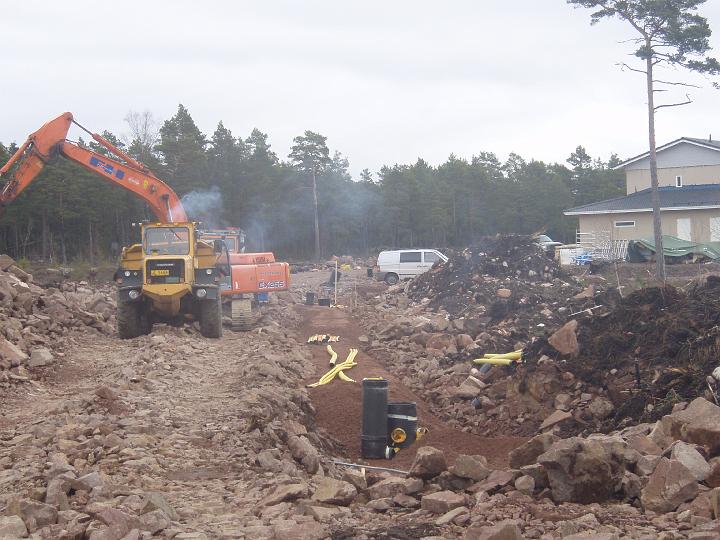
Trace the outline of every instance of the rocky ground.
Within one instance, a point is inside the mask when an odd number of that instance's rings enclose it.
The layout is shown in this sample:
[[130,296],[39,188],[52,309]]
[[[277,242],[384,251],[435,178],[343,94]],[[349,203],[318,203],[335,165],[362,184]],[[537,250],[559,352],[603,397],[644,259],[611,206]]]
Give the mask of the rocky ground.
[[[117,539],[159,538],[294,539],[403,539],[428,538],[511,539],[718,538],[720,408],[702,397],[678,403],[657,422],[624,427],[623,431],[562,438],[564,421],[545,423],[552,414],[592,409],[603,415],[600,399],[613,403],[602,387],[570,378],[558,381],[549,364],[525,379],[502,368],[481,376],[468,360],[499,336],[514,340],[508,319],[476,329],[462,319],[365,278],[363,269],[343,273],[337,308],[303,307],[305,292],[321,293],[326,271],[294,274],[294,291],[276,296],[249,333],[226,333],[221,340],[203,339],[191,324],[179,329],[158,324],[151,335],[122,342],[114,333],[112,296],[79,283],[63,282],[58,289],[36,287],[29,276],[6,261],[0,275],[0,538]],[[390,380],[391,397],[417,402],[421,424],[431,428],[429,435],[392,461],[372,463],[406,472],[350,468],[333,464],[334,459],[359,463],[360,384],[339,381],[317,388],[306,388],[329,368],[324,347],[305,343],[310,332],[340,334],[336,349],[343,358],[351,346],[359,348],[358,365],[347,372],[355,379],[378,374]],[[556,295],[551,303],[539,299],[534,309],[552,309],[555,327],[565,322],[568,306]],[[536,394],[561,396],[556,384],[567,390],[568,398],[550,411],[545,399],[528,399],[527,380]],[[523,286],[524,292],[556,278],[547,276]],[[573,284],[571,297],[583,288]]]

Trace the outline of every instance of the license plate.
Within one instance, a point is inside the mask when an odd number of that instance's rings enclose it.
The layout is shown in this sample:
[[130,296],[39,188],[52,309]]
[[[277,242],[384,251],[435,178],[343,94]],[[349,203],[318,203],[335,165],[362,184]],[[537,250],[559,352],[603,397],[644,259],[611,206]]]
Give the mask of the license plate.
[[168,269],[154,269],[152,270],[151,271],[151,276],[169,276],[170,274],[170,270]]

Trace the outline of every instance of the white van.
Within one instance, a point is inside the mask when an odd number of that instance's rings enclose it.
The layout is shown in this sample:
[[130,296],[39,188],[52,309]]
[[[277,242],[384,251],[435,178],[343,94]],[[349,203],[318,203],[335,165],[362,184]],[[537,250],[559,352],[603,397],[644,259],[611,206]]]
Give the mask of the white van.
[[383,251],[378,255],[377,264],[374,270],[374,273],[378,280],[383,280],[390,285],[396,284],[399,280],[412,278],[425,272],[431,268],[436,261],[446,262],[449,259],[439,251],[431,249],[408,249],[404,250]]

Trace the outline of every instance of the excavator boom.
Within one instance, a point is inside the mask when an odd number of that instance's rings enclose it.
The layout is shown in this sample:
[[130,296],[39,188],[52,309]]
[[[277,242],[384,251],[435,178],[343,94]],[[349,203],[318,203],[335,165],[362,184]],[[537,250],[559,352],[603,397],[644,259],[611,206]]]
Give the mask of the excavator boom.
[[[75,121],[71,113],[67,112],[42,126],[39,130],[29,136],[27,140],[0,170],[0,182],[7,176],[7,181],[0,193],[0,206],[12,201],[26,188],[31,184],[47,163],[57,155],[61,155],[89,170],[96,173],[112,184],[118,185],[132,192],[146,202],[161,223],[186,222],[188,218],[180,200],[171,188],[151,172],[146,166],[130,157],[101,136],[90,132]],[[93,139],[122,161],[108,157],[66,140],[69,129],[73,123],[89,133]]]

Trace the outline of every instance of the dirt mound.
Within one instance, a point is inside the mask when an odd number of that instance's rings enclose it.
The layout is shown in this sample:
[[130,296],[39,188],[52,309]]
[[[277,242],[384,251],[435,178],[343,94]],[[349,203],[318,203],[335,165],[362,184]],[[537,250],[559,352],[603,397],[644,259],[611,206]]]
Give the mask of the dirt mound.
[[642,289],[621,300],[606,313],[578,322],[577,337],[579,353],[576,359],[565,359],[544,339],[538,340],[529,347],[525,356],[531,368],[543,354],[561,363],[561,368],[587,383],[607,389],[609,396],[617,407],[615,414],[606,423],[605,428],[609,429],[627,424],[630,418],[634,421],[653,421],[669,413],[675,403],[686,401],[709,394],[708,377],[720,363],[720,284],[720,278],[710,276],[705,283],[695,284],[686,291],[669,286]]
[[509,308],[516,307],[512,302],[501,302],[497,295],[496,283],[509,279],[517,286],[522,284],[531,289],[562,275],[557,263],[546,255],[540,246],[534,243],[531,237],[518,235],[505,235],[483,238],[478,244],[453,255],[446,263],[439,264],[430,271],[413,280],[409,287],[409,296],[417,301],[430,297],[429,306],[434,308],[441,307],[452,315],[456,315],[472,305],[489,305],[489,314],[495,318],[501,317]]
[[[471,335],[486,352],[509,351],[530,341],[533,337],[540,336],[560,325],[567,314],[571,313],[569,306],[573,298],[582,288],[574,277],[562,271],[557,263],[544,252],[529,236],[515,235],[500,235],[484,238],[474,246],[452,255],[448,261],[415,278],[408,286],[408,296],[427,310],[443,314],[450,320],[463,320],[463,332]],[[452,361],[467,360],[467,355],[451,356]]]

